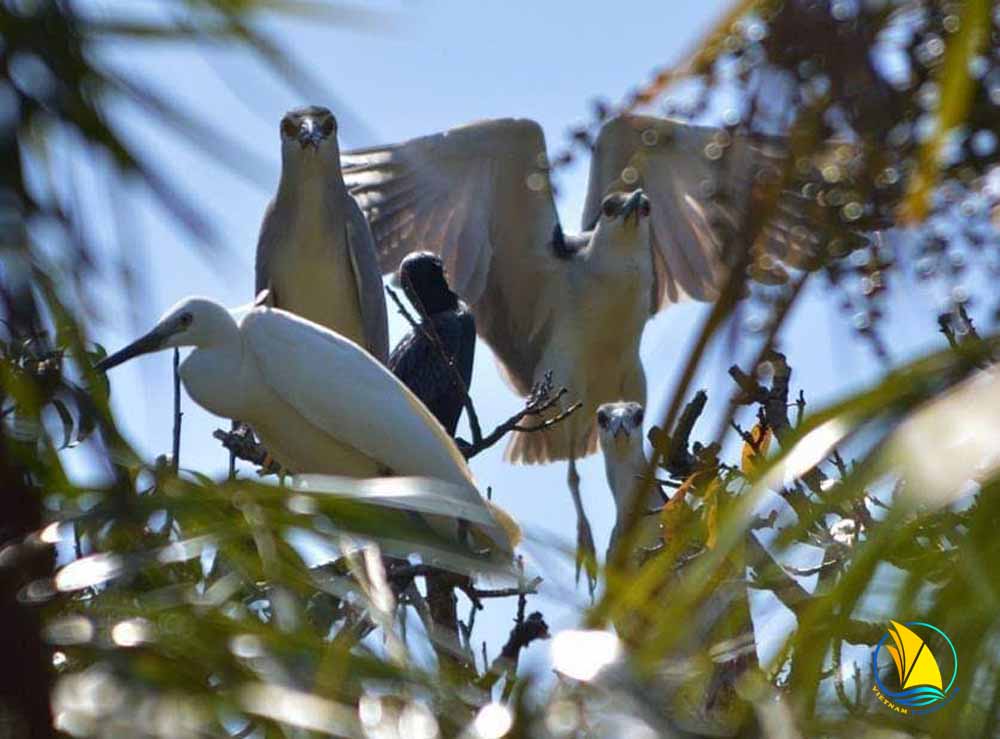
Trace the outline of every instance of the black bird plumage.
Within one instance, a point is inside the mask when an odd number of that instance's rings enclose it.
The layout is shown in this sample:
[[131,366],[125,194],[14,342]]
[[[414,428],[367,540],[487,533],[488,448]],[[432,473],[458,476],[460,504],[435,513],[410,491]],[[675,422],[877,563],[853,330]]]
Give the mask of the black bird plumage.
[[440,258],[433,253],[421,252],[406,256],[399,268],[400,283],[408,298],[421,315],[420,327],[409,332],[392,351],[388,364],[390,370],[422,401],[450,435],[454,436],[464,405],[463,391],[455,384],[452,372],[428,332],[435,332],[442,348],[452,359],[466,388],[470,386],[475,352],[476,330],[474,317],[448,285]]

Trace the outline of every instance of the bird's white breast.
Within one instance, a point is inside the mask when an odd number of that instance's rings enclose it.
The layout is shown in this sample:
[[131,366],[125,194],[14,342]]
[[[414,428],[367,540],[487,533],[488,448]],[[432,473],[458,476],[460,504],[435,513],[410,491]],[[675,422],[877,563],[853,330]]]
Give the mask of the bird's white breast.
[[[578,356],[574,359],[580,378],[586,382],[586,393],[594,404],[621,399],[626,375],[632,373],[639,362],[638,347],[647,317],[650,288],[649,271],[639,258],[629,255],[593,253],[586,261],[582,261],[569,280],[571,310],[560,313],[561,333],[568,334],[566,344],[577,347]],[[641,402],[644,398],[633,398]]]

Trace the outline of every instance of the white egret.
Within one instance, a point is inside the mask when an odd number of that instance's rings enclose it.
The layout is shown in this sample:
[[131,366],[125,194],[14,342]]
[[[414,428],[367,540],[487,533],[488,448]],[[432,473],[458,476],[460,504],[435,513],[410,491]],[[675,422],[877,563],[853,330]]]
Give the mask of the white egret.
[[348,194],[340,168],[336,119],[327,108],[312,106],[289,111],[281,121],[282,167],[278,189],[264,216],[258,241],[256,261],[256,293],[268,288],[274,305],[329,328],[360,344],[383,363],[388,359],[388,339],[387,318],[382,278],[375,254],[375,246],[368,223],[354,199]]
[[[191,297],[172,307],[149,333],[97,364],[99,370],[109,369],[133,357],[171,347],[195,347],[181,364],[180,375],[186,390],[196,402],[214,414],[251,423],[276,461],[291,472],[364,478],[387,476],[434,478],[451,484],[439,488],[456,497],[456,517],[468,518],[474,530],[486,537],[500,556],[509,557],[512,547],[509,519],[480,496],[470,470],[452,439],[425,407],[389,370],[351,340],[291,313],[259,304],[237,317],[210,299]],[[383,484],[400,496],[413,481]]]

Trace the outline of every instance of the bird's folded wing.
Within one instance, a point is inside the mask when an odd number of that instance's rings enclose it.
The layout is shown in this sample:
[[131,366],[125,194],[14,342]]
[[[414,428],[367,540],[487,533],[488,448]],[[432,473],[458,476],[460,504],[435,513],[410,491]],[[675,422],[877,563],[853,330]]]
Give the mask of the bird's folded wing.
[[[450,357],[467,390],[471,382],[475,348],[475,323],[471,313],[464,311],[442,313],[426,320],[432,325],[412,330],[392,351],[387,366],[434,413],[451,434],[455,428],[448,428],[449,423],[456,423],[464,404],[463,389],[456,387],[453,371],[442,355],[442,350]],[[430,330],[437,334],[433,339]]]
[[[747,228],[753,209],[772,208],[751,248],[750,275],[764,282],[780,280],[785,274],[779,263],[796,268],[814,268],[820,243],[820,223],[808,221],[814,211],[799,192],[787,187],[786,168],[790,156],[787,142],[779,137],[736,135],[724,129],[692,125],[671,119],[634,115],[620,115],[609,120],[600,131],[593,155],[583,222],[588,229],[599,216],[602,197],[610,191],[644,188],[651,202],[652,246],[657,282],[654,310],[686,297],[706,301],[715,297],[726,275],[725,265],[737,260],[731,249],[740,244],[739,230]],[[778,196],[769,204],[768,187],[778,184]]]
[[414,475],[434,477],[456,484],[465,490],[469,501],[482,503],[467,464],[452,440],[425,407],[391,372],[355,343],[319,325],[278,309],[256,308],[243,319],[241,329],[246,347],[256,361],[263,381],[275,395],[320,431],[361,452],[398,475]]
[[387,362],[389,351],[387,314],[384,288],[381,271],[377,261],[375,244],[368,224],[362,212],[354,200],[351,198],[346,209],[347,214],[346,231],[351,264],[358,290],[361,313],[368,351],[383,363]]
[[453,289],[474,308],[480,333],[491,345],[518,389],[530,388],[537,360],[538,337],[547,324],[552,302],[550,277],[554,269],[551,243],[558,224],[542,130],[535,122],[524,120],[507,119],[481,122],[396,145],[350,152],[341,155],[345,182],[370,220],[382,270],[394,270],[407,253],[425,249],[441,255]]
[[265,248],[265,244],[276,243],[275,233],[277,229],[277,222],[274,216],[275,203],[271,201],[268,205],[262,221],[256,249],[255,270],[255,283],[254,296],[258,295],[263,290],[273,288],[270,284],[270,277],[271,271],[270,258],[272,250]]

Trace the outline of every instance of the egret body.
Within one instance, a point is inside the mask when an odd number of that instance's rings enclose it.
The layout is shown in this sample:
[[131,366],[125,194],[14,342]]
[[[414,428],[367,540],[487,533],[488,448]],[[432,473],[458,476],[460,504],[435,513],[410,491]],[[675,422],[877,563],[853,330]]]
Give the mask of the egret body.
[[[197,297],[183,300],[168,312],[148,334],[100,362],[97,369],[107,370],[135,356],[171,347],[195,347],[180,365],[181,379],[191,398],[210,412],[250,423],[277,462],[294,473],[312,473],[352,477],[413,476],[452,482],[466,505],[477,507],[492,521],[487,505],[478,492],[468,466],[451,438],[423,405],[393,374],[355,343],[312,322],[282,310],[257,305],[237,320],[232,313],[213,301]],[[508,553],[512,546],[499,524],[489,527],[486,536]]]

